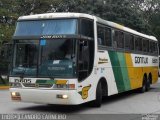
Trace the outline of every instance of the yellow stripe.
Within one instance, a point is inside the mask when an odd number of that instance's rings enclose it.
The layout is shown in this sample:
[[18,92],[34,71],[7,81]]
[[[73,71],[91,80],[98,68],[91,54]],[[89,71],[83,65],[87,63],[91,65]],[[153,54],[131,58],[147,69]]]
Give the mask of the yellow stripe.
[[137,87],[138,85],[136,81],[135,83],[135,72],[133,66],[131,55],[130,53],[125,53],[126,63],[128,71],[128,74],[130,82],[131,86],[130,84],[131,88],[132,89],[138,88]]
[[116,27],[120,29],[123,29],[125,27],[123,25],[117,24],[116,23]]
[[67,82],[67,80],[56,80],[56,84],[66,84]]
[[7,89],[9,89],[9,86],[0,86],[0,90]]

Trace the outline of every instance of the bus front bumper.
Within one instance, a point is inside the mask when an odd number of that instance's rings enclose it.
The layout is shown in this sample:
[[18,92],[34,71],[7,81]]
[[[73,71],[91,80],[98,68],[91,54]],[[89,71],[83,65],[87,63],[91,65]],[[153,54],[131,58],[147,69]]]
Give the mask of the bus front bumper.
[[80,95],[78,94],[76,90],[55,90],[33,89],[22,89],[14,88],[10,88],[11,96],[11,97],[13,101],[28,102],[32,103],[49,104],[55,104],[68,105],[72,105],[81,104],[79,100],[81,99]]

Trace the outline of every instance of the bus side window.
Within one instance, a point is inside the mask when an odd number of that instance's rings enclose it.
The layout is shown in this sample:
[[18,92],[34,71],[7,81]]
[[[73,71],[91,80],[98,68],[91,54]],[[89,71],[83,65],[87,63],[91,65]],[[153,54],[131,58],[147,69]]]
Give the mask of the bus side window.
[[158,43],[156,43],[155,48],[156,49],[155,52],[156,56],[158,53]]
[[150,41],[150,53],[153,54],[154,50],[154,46],[153,41]]
[[81,80],[85,78],[88,74],[88,71],[89,67],[88,69],[89,65],[89,50],[88,41],[82,40],[80,41],[79,42],[79,58],[78,63],[79,71],[78,69],[79,73],[79,79]]
[[94,51],[93,53],[94,49],[94,41],[82,40],[80,40],[79,43],[78,47],[79,46],[78,50],[79,48],[78,55],[78,75],[79,81],[81,81],[85,79],[91,72],[93,68],[94,56]]
[[136,36],[135,41],[135,50],[138,51],[139,49],[138,38]]
[[132,34],[130,37],[130,49],[133,50],[134,50],[135,43],[134,40],[134,36]]
[[130,37],[129,39],[130,36],[127,32],[125,35],[125,49],[129,50],[130,48]]
[[153,51],[154,55],[157,55],[158,53],[157,42],[153,42]]
[[105,46],[106,44],[104,36],[104,27],[98,25],[97,28],[97,33],[98,45],[100,45]]
[[143,52],[148,52],[149,50],[149,40],[143,39]]
[[112,45],[111,33],[111,29],[106,27],[105,30],[105,36],[106,46],[111,47]]
[[135,50],[138,51],[142,51],[142,38],[136,37],[135,42]]
[[118,48],[124,48],[124,33],[120,31],[115,31],[114,41],[116,41],[117,47]]
[[139,51],[142,51],[142,38],[139,38]]
[[118,44],[117,42],[118,40],[118,31],[115,31],[114,29],[113,39],[114,43],[114,47],[117,48]]
[[120,48],[124,48],[124,33],[123,32],[119,32],[119,36],[118,47]]
[[88,37],[94,38],[94,34],[93,21],[87,19],[83,19],[82,17],[81,22],[80,34],[81,34]]
[[130,33],[126,33],[125,36],[125,49],[130,50],[134,50],[134,36],[129,34]]

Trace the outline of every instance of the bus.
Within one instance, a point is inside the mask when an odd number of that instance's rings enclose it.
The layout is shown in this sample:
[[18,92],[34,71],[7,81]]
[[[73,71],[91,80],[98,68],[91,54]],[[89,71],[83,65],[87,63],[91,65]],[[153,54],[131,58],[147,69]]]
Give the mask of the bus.
[[158,43],[156,38],[152,36],[146,35],[121,25],[113,22],[107,21],[92,15],[81,13],[48,13],[44,14],[39,14],[19,17],[14,35],[13,36],[13,52],[12,63],[9,76],[11,97],[13,101],[47,104],[76,105],[88,102],[95,107],[100,107],[101,105],[103,96],[109,96],[131,90],[138,89],[142,92],[148,91],[150,89],[150,85],[156,83],[158,79],[158,66],[159,62],[158,57]]

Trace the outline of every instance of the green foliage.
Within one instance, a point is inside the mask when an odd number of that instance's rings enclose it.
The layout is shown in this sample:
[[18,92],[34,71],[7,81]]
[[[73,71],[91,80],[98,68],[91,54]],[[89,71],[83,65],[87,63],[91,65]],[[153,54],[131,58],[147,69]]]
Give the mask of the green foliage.
[[[160,0],[0,0],[0,19],[3,19],[3,22],[0,23],[0,41],[7,41],[11,40],[11,36],[13,35],[15,27],[15,21],[19,16],[26,15],[43,13],[50,12],[78,12],[92,14],[100,17],[110,21],[116,22],[136,30],[143,33],[153,35],[160,39],[160,25],[159,21],[160,15]],[[5,16],[7,19],[4,20],[3,16]]]

